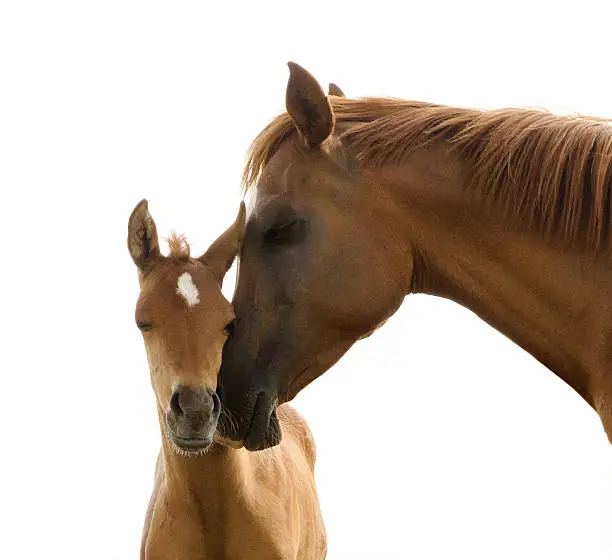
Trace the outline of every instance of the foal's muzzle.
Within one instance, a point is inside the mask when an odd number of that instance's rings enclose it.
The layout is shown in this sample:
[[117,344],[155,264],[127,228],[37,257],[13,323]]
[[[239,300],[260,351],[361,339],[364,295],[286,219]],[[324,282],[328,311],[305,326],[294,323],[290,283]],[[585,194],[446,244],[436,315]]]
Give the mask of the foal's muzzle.
[[169,437],[174,444],[182,450],[195,452],[207,449],[212,443],[214,433],[217,426],[220,410],[220,400],[216,393],[208,388],[195,388],[181,385],[177,385],[170,399],[170,406],[166,416]]

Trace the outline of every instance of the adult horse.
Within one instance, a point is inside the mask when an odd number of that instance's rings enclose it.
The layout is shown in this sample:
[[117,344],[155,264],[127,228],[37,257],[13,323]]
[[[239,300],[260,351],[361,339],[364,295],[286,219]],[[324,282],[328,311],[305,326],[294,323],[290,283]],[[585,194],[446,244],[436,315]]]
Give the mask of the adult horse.
[[245,172],[245,186],[256,191],[244,238],[234,305],[237,316],[233,333],[225,347],[221,374],[222,400],[237,421],[224,435],[236,445],[255,450],[279,443],[281,435],[274,406],[288,400],[337,361],[359,339],[371,333],[396,311],[407,293],[424,293],[446,297],[467,307],[532,354],[578,392],[599,413],[608,436],[612,441],[612,266],[609,249],[611,244],[612,126],[601,119],[556,116],[541,110],[515,109],[484,111],[384,98],[344,99],[336,89],[328,98],[311,74],[291,62],[286,97],[287,112],[274,119],[253,142]]

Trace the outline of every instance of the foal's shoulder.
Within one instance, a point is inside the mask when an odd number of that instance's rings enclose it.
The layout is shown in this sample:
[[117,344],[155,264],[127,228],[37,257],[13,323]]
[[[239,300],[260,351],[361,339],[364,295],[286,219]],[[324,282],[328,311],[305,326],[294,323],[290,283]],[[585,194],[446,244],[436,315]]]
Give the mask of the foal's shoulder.
[[316,448],[313,435],[306,421],[300,413],[291,406],[285,403],[279,406],[277,409],[278,418],[286,438],[288,436],[294,439],[303,448],[310,466],[314,471],[316,456]]

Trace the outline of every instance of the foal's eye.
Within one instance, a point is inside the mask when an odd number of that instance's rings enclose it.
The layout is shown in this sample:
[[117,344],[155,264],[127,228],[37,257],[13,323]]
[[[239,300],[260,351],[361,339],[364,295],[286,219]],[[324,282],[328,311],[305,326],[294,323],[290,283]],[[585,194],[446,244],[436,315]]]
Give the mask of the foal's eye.
[[153,326],[152,322],[149,322],[137,321],[136,324],[139,329],[143,332],[151,330]]
[[279,244],[290,241],[295,240],[298,235],[304,230],[304,220],[297,219],[286,222],[276,224],[267,229],[264,234],[264,242]]
[[235,324],[235,320],[232,320],[226,325],[223,331],[226,336],[230,336],[233,333]]

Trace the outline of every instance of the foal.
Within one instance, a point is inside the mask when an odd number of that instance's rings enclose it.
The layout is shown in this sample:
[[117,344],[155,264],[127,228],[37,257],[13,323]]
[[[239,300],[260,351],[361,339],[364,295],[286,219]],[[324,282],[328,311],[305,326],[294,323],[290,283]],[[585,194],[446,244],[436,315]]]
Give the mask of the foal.
[[243,449],[229,449],[213,439],[221,411],[216,389],[222,350],[234,317],[232,306],[222,295],[221,284],[238,251],[244,227],[244,205],[234,223],[200,258],[191,258],[185,241],[175,236],[170,238],[170,256],[164,257],[160,252],[155,225],[144,199],[134,210],[129,221],[128,250],[138,268],[141,292],[136,308],[136,322],[143,335],[156,401],[162,437],[162,448],[157,463],[154,488],[146,516],[141,549],[141,559],[188,560],[210,559],[255,560],[320,560],[326,557],[326,538],[314,481],[315,448],[308,426],[295,410],[285,405],[278,409],[285,438],[281,445],[265,452],[251,453]]

